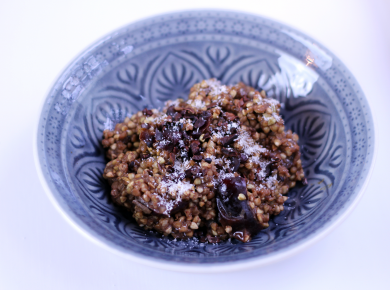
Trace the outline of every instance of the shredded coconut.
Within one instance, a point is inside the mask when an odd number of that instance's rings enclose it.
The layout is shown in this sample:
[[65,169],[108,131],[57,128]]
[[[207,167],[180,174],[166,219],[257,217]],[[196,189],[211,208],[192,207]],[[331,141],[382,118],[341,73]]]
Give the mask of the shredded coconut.
[[266,98],[261,100],[263,100],[263,101],[269,104],[274,108],[279,104],[280,104],[278,100],[270,98]]
[[238,141],[238,145],[242,147],[244,152],[247,156],[258,155],[261,153],[267,152],[267,149],[257,144],[256,143],[253,138],[249,135],[249,133],[244,130],[240,129],[239,132],[240,133],[236,141],[237,143]]
[[197,99],[193,100],[190,100],[186,102],[191,105],[193,107],[198,108],[196,109],[201,109],[207,105],[202,101]]
[[212,80],[206,80],[206,82],[210,88],[211,90],[209,94],[214,96],[219,95],[222,93],[227,93],[227,86],[225,85],[221,85],[220,81],[214,80],[210,79]]
[[151,118],[150,122],[149,123],[157,124],[161,124],[167,121],[168,116],[167,114],[163,114],[159,116],[154,117],[156,118]]
[[226,169],[230,169],[231,161],[228,159],[224,157],[222,159],[222,166]]
[[178,174],[183,173],[185,173],[185,170],[189,169],[190,165],[189,166],[190,162],[185,160],[182,163],[180,160],[176,160],[174,165],[173,167]]
[[256,174],[257,179],[261,181],[266,177],[266,167],[272,162],[265,160],[260,160],[262,159],[258,156],[251,156],[248,160],[251,162],[256,164],[259,165],[260,169]]
[[272,175],[274,176],[270,176],[266,181],[266,184],[268,188],[273,189],[275,188],[275,182],[277,182],[277,175]]
[[191,119],[181,118],[178,122],[182,124],[192,124],[192,120]]
[[259,104],[269,104],[273,112],[269,115],[271,116],[266,116],[269,114],[263,114],[263,118],[267,121],[272,117],[278,122],[284,120],[276,113],[275,113],[277,105],[279,105],[280,104],[278,100],[269,98],[262,99],[264,98],[259,98],[256,103]]
[[170,144],[172,142],[169,140],[165,139],[160,141],[159,142],[157,148],[160,149],[161,149],[166,145]]
[[173,105],[174,107],[175,105],[175,107],[181,103],[181,99],[176,99],[175,101],[169,100],[165,103],[164,110],[168,109],[169,107]]
[[275,120],[275,121],[279,122],[278,121],[282,120],[280,116],[274,112],[271,114],[263,114],[263,119],[267,121],[271,119],[272,116]]
[[239,126],[239,124],[234,122],[230,123],[229,123],[227,128],[230,133],[230,130],[233,128],[238,128]]
[[239,127],[239,123],[233,122],[227,125],[226,129],[221,127],[217,127],[210,133],[212,133],[212,137],[217,137],[215,138],[220,139],[223,138],[227,133],[227,135],[231,134],[231,131],[233,128],[238,129]]
[[225,171],[221,170],[219,174],[219,178],[222,180],[228,178],[232,178],[236,176],[232,173],[225,173]]
[[181,201],[182,195],[188,191],[193,190],[194,188],[192,184],[188,182],[179,181],[175,182],[171,180],[167,180],[169,181],[162,181],[161,184],[161,188],[163,188],[167,189],[168,196],[166,193],[164,197],[164,198],[160,200],[159,204],[165,206],[166,210],[165,208],[164,214],[170,214],[171,211],[177,203]]
[[219,131],[221,130],[217,130],[220,128],[216,128],[218,129],[212,132],[212,136],[214,139],[214,137],[218,139],[220,139],[224,137],[224,134]]
[[223,162],[221,158],[215,158],[214,156],[211,158],[214,158],[214,163],[217,165],[221,165]]

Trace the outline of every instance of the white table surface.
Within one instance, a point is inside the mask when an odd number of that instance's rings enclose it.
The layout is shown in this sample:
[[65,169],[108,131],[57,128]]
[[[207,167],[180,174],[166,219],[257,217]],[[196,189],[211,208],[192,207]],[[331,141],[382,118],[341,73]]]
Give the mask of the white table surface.
[[[227,1],[169,1],[118,1],[78,0],[56,1],[11,1],[1,0],[0,5],[0,110],[1,142],[0,180],[2,184],[0,207],[0,289],[218,289],[390,289],[390,235],[389,218],[390,192],[388,188],[390,156],[388,149],[390,142],[388,130],[390,101],[390,1],[302,1],[251,0]],[[364,196],[348,219],[321,241],[303,252],[285,260],[268,266],[239,272],[215,274],[189,274],[165,271],[133,263],[101,248],[83,237],[64,220],[49,201],[38,179],[33,161],[32,144],[35,123],[42,100],[65,66],[78,54],[100,37],[132,21],[160,13],[191,8],[216,8],[235,9],[259,14],[292,26],[313,37],[336,54],[354,74],[367,96],[376,119],[377,150],[378,156],[372,178]]]

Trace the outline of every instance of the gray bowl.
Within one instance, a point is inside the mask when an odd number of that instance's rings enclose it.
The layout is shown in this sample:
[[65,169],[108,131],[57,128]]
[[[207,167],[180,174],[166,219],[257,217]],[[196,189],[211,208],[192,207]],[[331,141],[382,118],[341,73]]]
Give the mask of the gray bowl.
[[[159,16],[135,23],[118,30],[96,43],[84,52],[64,71],[51,90],[42,108],[35,143],[36,161],[41,180],[50,198],[58,209],[75,228],[93,241],[125,257],[151,265],[175,270],[203,272],[233,270],[269,263],[291,255],[320,239],[344,219],[361,197],[372,168],[374,151],[374,128],[369,106],[356,80],[341,62],[328,50],[303,34],[283,25],[258,16],[226,11],[190,11]],[[100,142],[103,129],[146,107],[160,108],[167,99],[186,98],[190,88],[194,83],[215,76],[224,83],[230,84],[242,81],[254,87],[266,90],[269,96],[278,99],[283,105],[282,113],[286,122],[286,126],[299,134],[303,165],[308,182],[308,186],[298,186],[289,192],[284,211],[270,221],[270,227],[262,231],[249,242],[227,241],[216,245],[191,241],[176,241],[142,229],[127,215],[114,206],[109,199],[109,187],[101,176],[106,162]]]

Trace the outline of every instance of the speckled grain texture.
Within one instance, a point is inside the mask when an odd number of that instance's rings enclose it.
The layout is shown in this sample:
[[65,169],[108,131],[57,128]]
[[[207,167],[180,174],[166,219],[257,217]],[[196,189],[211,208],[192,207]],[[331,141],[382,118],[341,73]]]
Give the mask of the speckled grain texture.
[[[287,255],[302,245],[312,242],[335,226],[345,215],[360,196],[372,164],[375,138],[372,116],[365,96],[353,76],[337,57],[318,42],[287,26],[255,15],[222,11],[189,11],[155,17],[128,26],[101,40],[80,55],[61,75],[48,95],[41,114],[37,136],[37,154],[42,174],[51,195],[62,212],[84,233],[94,240],[130,258],[138,257],[151,263],[190,265],[198,264],[217,265],[251,261],[261,263],[277,255]],[[243,82],[257,89],[263,88],[268,96],[280,101],[286,128],[298,133],[302,163],[309,186],[297,185],[290,190],[282,212],[270,219],[268,228],[261,231],[248,243],[222,241],[216,246],[205,243],[188,245],[162,238],[141,228],[113,205],[108,193],[110,189],[102,176],[107,161],[100,141],[107,123],[117,123],[145,108],[159,108],[170,98],[187,98],[191,84],[216,76],[225,84]],[[313,56],[310,51],[325,61],[307,65],[307,56]]]
[[202,242],[214,243],[232,237],[247,243],[253,234],[269,226],[268,222],[271,215],[278,215],[284,208],[283,204],[287,199],[286,193],[299,182],[307,184],[302,167],[297,135],[289,131],[285,132],[284,122],[280,115],[280,105],[278,101],[266,97],[265,91],[260,92],[242,83],[232,86],[225,86],[215,79],[209,79],[196,84],[191,88],[188,102],[179,99],[173,102],[169,101],[163,111],[145,109],[117,124],[113,130],[105,129],[102,144],[108,150],[106,155],[109,160],[103,175],[111,185],[111,197],[115,203],[130,210],[138,224],[146,230],[153,229],[164,234],[183,239],[197,237]]

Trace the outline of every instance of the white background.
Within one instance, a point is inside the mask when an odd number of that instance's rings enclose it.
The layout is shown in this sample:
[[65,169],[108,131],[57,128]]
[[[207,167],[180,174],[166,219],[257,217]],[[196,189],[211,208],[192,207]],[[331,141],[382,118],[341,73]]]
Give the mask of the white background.
[[[390,1],[346,1],[340,0],[308,1],[246,0],[232,1],[169,1],[118,1],[78,0],[56,1],[12,1],[0,0],[0,150],[1,154],[0,171],[1,190],[0,211],[0,289],[175,289],[390,289],[390,246],[389,207],[390,201],[389,178],[390,66]],[[366,193],[357,207],[344,223],[320,242],[292,258],[267,266],[235,273],[213,274],[189,274],[172,272],[151,268],[130,262],[95,245],[75,231],[60,215],[49,201],[39,182],[33,162],[32,141],[40,105],[55,80],[72,59],[93,42],[117,28],[139,19],[160,13],[191,8],[224,8],[256,13],[289,25],[316,39],[337,55],[354,74],[368,98],[377,123],[377,162]]]

